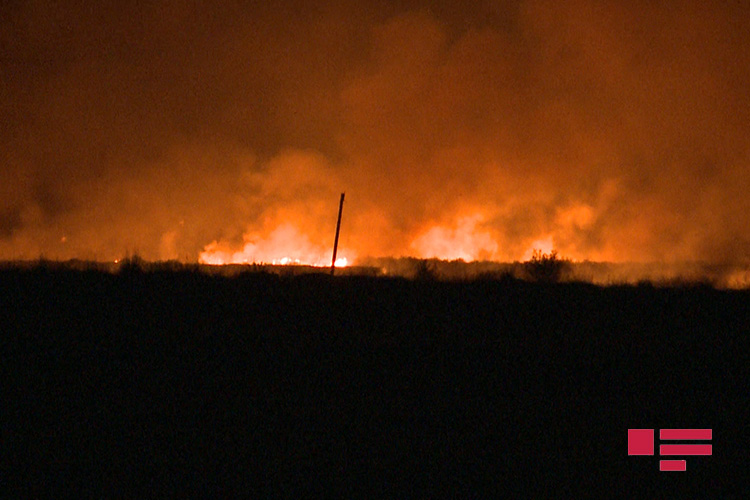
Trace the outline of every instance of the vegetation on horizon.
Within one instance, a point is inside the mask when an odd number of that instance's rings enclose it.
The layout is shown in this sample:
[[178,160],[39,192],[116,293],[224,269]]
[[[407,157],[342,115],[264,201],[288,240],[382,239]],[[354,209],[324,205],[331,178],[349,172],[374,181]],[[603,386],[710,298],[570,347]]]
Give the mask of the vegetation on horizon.
[[545,253],[539,249],[534,249],[531,259],[524,263],[524,270],[527,278],[531,281],[545,283],[554,283],[558,282],[562,279],[565,272],[569,270],[570,264],[569,260],[559,258],[556,250],[553,250],[549,253]]
[[[750,266],[725,264],[717,265],[688,263],[667,265],[656,263],[637,264],[631,263],[573,262],[560,256],[555,250],[547,254],[537,249],[527,262],[506,262],[421,259],[412,257],[390,258],[367,258],[356,264],[338,270],[337,277],[353,276],[414,279],[421,282],[522,281],[547,284],[566,282],[589,283],[599,285],[647,285],[670,288],[692,286],[706,286],[725,289],[746,289],[750,287]],[[42,257],[32,260],[0,261],[0,269],[90,271],[96,271],[127,275],[150,273],[200,273],[208,275],[229,277],[256,273],[288,276],[327,273],[325,269],[302,265],[240,264],[213,266],[175,260],[149,262],[136,253],[115,261],[99,262],[74,259],[65,261],[57,261]]]

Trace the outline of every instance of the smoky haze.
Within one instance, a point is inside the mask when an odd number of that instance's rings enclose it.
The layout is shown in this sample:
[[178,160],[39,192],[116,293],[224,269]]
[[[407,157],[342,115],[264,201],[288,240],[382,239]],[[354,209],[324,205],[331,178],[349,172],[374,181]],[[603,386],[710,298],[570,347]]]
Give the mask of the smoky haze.
[[555,247],[562,255],[581,260],[748,262],[750,255],[750,8],[743,2],[633,1],[351,2],[55,2],[2,2],[0,17],[0,259],[57,258],[112,260],[134,251],[149,259],[195,260],[210,244],[231,253],[285,231],[303,245],[331,248],[339,193],[346,191],[340,253],[351,257],[398,255],[474,259],[520,260],[534,247]]

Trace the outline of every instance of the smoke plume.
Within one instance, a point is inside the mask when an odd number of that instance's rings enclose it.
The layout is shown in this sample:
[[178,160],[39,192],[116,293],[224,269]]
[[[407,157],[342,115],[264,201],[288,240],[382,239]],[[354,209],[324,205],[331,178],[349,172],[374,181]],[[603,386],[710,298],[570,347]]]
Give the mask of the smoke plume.
[[269,262],[295,253],[304,258],[329,252],[335,228],[338,195],[347,192],[339,254],[344,257],[401,256],[509,260],[524,259],[532,248],[557,249],[560,255],[578,260],[747,262],[750,258],[750,31],[748,6],[741,2],[554,1],[536,0],[477,2],[288,2],[55,2],[39,0],[2,3],[0,14],[0,259],[57,258],[112,260],[136,251],[145,258],[195,261],[201,254]]

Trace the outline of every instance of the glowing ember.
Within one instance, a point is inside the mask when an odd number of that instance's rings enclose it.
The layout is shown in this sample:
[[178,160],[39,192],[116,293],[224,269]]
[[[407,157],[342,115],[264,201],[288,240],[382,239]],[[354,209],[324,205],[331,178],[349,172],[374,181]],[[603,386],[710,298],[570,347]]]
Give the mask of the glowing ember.
[[[246,234],[243,248],[238,251],[233,250],[229,243],[215,241],[206,246],[199,256],[199,261],[205,264],[214,265],[268,263],[275,265],[303,265],[321,267],[329,267],[331,262],[330,250],[324,247],[313,244],[306,235],[302,234],[293,226],[289,224],[285,224],[276,228],[266,239],[259,238],[251,234]],[[348,257],[339,257],[335,263],[335,267],[345,267],[349,265]]]

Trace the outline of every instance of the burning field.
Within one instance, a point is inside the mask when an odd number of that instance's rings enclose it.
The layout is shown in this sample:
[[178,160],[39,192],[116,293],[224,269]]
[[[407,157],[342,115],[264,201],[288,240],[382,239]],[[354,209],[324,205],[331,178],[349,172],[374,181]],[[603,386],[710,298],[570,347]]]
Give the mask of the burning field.
[[[0,470],[0,485],[12,498],[76,497],[405,498],[606,498],[621,490],[642,498],[745,498],[750,347],[750,18],[746,2],[553,0],[193,1],[0,1],[0,454],[11,467]],[[677,477],[658,472],[655,460],[626,460],[625,429],[713,428],[716,452]]]
[[510,262],[528,259],[536,248],[577,261],[746,264],[750,261],[748,140],[750,68],[745,6],[735,3],[712,4],[691,0],[661,5],[643,1],[627,5],[580,0],[563,4],[541,0],[460,3],[452,2],[363,5],[354,1],[216,5],[170,0],[147,6],[64,6],[49,2],[12,2],[0,9],[0,111],[0,260],[114,260],[135,252],[150,261],[328,264],[339,192],[348,193],[339,255],[350,264],[367,257],[408,257]]

